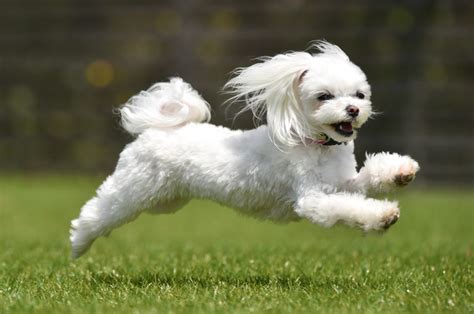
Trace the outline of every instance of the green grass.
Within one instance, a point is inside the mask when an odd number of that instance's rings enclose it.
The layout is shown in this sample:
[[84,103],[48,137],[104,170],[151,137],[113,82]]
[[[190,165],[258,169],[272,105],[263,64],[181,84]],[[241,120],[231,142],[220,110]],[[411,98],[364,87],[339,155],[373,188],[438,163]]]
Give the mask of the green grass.
[[142,312],[146,313],[181,312],[265,312],[274,313],[301,312],[474,312],[473,288],[474,194],[472,190],[410,189],[388,198],[400,198],[402,217],[386,235],[364,235],[357,230],[340,227],[326,229],[303,222],[279,225],[240,216],[233,211],[205,201],[195,201],[176,214],[159,216],[143,215],[135,222],[116,230],[109,238],[98,240],[89,253],[75,262],[69,259],[68,229],[70,220],[78,215],[80,206],[90,197],[100,182],[99,178],[39,176],[33,177],[7,176],[0,179],[0,312],[108,312],[121,313]]

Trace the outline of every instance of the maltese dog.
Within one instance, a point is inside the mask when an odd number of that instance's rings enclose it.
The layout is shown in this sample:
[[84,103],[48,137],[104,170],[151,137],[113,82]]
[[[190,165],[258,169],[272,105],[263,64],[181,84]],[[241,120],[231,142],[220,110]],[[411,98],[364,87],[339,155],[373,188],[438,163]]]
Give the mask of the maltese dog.
[[236,71],[234,76],[225,86],[233,95],[230,101],[244,100],[246,110],[251,110],[258,119],[265,113],[267,124],[248,131],[234,130],[206,123],[210,118],[210,105],[189,85],[180,78],[173,78],[168,82],[159,83],[131,98],[120,110],[122,127],[137,138],[127,145],[121,153],[115,170],[98,189],[96,195],[83,206],[79,217],[71,222],[72,257],[77,258],[84,254],[97,237],[108,235],[113,229],[137,218],[143,212],[156,214],[171,213],[180,209],[193,198],[212,200],[251,216],[280,222],[307,219],[313,223],[328,227],[338,223],[359,227],[365,231],[387,229],[398,220],[400,213],[397,202],[366,197],[366,193],[386,191],[397,186],[404,186],[413,180],[419,168],[418,163],[408,156],[384,152],[367,156],[363,166],[358,172],[353,150],[358,130],[373,114],[371,107],[371,90],[365,75],[338,46],[319,40],[310,46],[316,53],[292,52],[259,59],[258,63]]

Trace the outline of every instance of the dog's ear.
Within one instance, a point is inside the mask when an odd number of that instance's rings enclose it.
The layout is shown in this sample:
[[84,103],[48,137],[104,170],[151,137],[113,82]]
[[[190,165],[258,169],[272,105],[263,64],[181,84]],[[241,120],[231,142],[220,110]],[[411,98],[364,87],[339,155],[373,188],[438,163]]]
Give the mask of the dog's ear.
[[237,70],[234,77],[225,85],[224,89],[230,89],[230,93],[234,95],[229,101],[233,102],[239,99],[245,100],[245,106],[241,111],[251,110],[257,119],[262,119],[261,115],[266,112],[267,121],[274,143],[280,146],[294,146],[299,144],[312,134],[300,101],[298,90],[299,83],[304,77],[314,56],[306,52],[292,52],[285,54],[281,54],[274,57],[265,57],[260,59],[262,62]]
[[299,74],[297,82],[298,82],[298,85],[302,83],[304,77],[308,71],[308,69],[304,70]]

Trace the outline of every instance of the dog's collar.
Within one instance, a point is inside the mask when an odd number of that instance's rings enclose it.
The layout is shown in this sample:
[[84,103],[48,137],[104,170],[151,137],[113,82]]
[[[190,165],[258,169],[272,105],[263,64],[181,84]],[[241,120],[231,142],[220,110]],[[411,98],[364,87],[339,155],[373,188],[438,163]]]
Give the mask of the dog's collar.
[[338,142],[328,136],[328,135],[324,133],[321,133],[317,134],[315,139],[306,138],[306,144],[309,145],[315,144],[327,146],[339,145],[343,143],[339,142]]

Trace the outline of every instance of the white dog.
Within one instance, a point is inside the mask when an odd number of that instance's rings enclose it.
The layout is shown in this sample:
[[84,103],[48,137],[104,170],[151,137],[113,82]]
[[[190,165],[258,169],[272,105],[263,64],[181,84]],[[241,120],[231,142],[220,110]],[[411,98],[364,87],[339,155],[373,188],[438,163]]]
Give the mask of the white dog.
[[200,122],[209,121],[210,107],[191,86],[179,78],[174,78],[168,83],[159,83],[131,98],[121,109],[122,125],[130,133],[137,136],[135,141],[127,145],[121,154],[116,169],[97,190],[97,195],[86,203],[71,228],[72,255],[75,259],[85,253],[96,238],[109,234],[113,229],[133,220],[144,211],[157,214],[177,211],[193,198],[210,199],[255,217],[277,221],[288,221],[306,218],[312,222],[328,227],[340,222],[367,230],[385,230],[399,219],[399,209],[396,202],[368,198],[364,195],[370,191],[384,191],[398,185],[404,185],[413,179],[419,168],[418,163],[409,157],[387,153],[368,155],[363,167],[357,173],[353,142],[358,130],[372,114],[370,98],[371,91],[365,75],[339,47],[319,40],[311,46],[318,49],[319,53],[294,52],[263,58],[260,63],[238,70],[235,77],[225,85],[235,93],[231,100],[244,99],[247,108],[258,117],[266,111],[267,125],[248,131],[235,130]]

